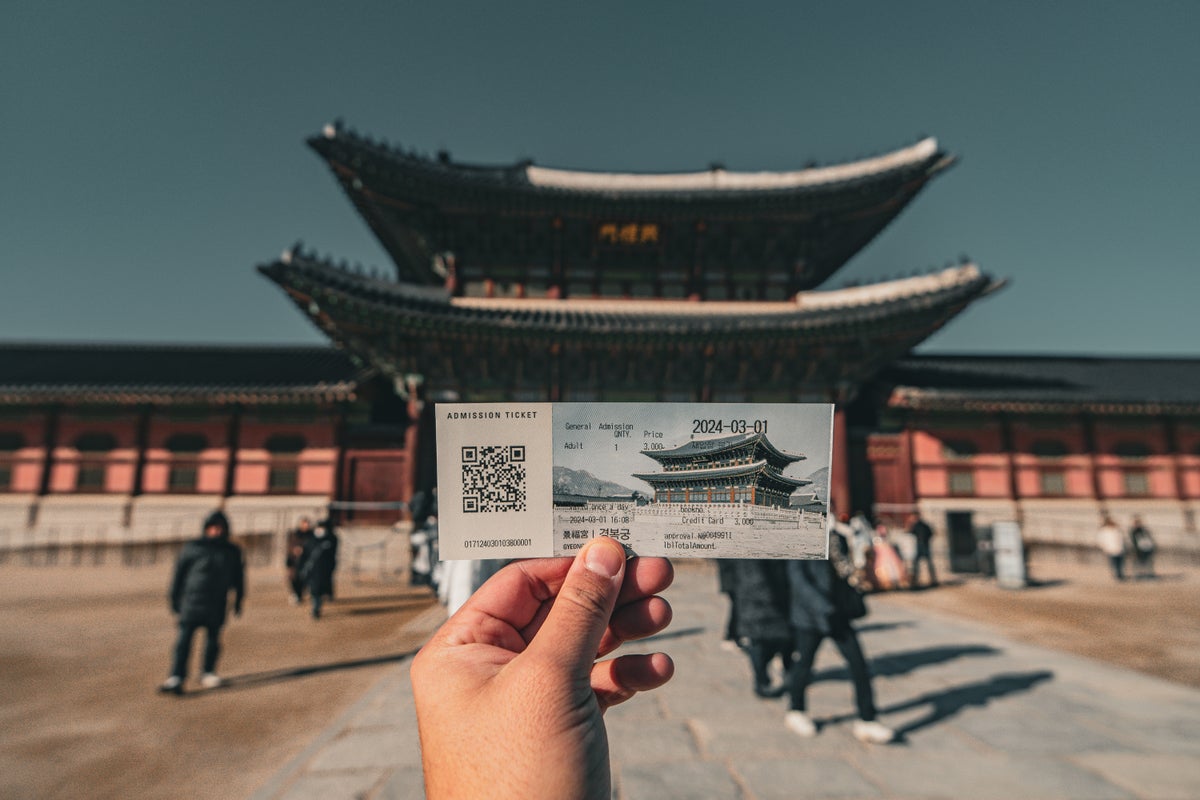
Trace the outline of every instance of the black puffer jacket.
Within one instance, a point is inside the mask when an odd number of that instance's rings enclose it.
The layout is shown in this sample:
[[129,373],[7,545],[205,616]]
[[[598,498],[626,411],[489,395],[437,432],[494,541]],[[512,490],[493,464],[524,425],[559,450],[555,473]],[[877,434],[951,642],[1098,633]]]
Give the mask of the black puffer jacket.
[[733,612],[736,633],[740,636],[755,640],[787,640],[791,638],[788,615],[789,604],[786,565],[783,561],[767,559],[737,559],[727,562],[732,579]]
[[834,532],[830,537],[830,560],[797,560],[787,562],[787,575],[790,593],[790,622],[794,629],[817,631],[827,634],[866,614],[866,607],[861,595],[838,570],[837,565],[849,565],[848,544],[843,536]]
[[336,569],[339,540],[337,534],[323,522],[305,544],[299,567],[299,575],[308,587],[312,596],[333,596],[333,576]]
[[220,523],[224,533],[217,538],[205,537],[186,543],[178,559],[169,593],[172,611],[179,615],[181,622],[215,625],[222,625],[226,618],[229,591],[235,593],[234,605],[236,612],[240,613],[245,593],[244,565],[241,548],[228,540],[228,523],[219,511],[205,520],[205,527]]

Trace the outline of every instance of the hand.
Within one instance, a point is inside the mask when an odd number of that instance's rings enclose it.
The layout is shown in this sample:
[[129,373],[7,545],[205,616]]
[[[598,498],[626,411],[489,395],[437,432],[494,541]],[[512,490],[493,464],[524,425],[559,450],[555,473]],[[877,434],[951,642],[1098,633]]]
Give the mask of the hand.
[[664,630],[671,618],[670,605],[654,594],[668,587],[674,574],[666,558],[639,558],[626,562],[622,546],[604,537],[590,542],[573,561],[565,558],[522,561],[507,566],[486,582],[432,638],[412,663],[412,678],[428,798],[609,798],[611,794],[608,746],[602,715],[605,709],[669,681],[675,667],[666,654],[632,655],[596,662],[624,642]]
[[234,609],[234,614],[235,618],[240,618],[242,615],[242,607],[238,604]]

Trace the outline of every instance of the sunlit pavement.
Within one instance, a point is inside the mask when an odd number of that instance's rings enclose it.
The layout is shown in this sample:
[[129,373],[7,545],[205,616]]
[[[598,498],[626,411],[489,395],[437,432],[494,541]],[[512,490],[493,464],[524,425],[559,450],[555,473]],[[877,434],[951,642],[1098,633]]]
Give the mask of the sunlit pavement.
[[[837,651],[827,642],[817,658],[817,681],[809,691],[809,710],[823,727],[814,739],[800,739],[782,727],[786,701],[755,699],[745,656],[719,647],[727,609],[711,570],[683,567],[668,595],[676,613],[671,629],[638,651],[661,650],[673,655],[677,674],[668,686],[609,711],[607,718],[613,760],[614,796],[626,800],[677,798],[1050,798],[1200,798],[1200,691],[1108,665],[1009,640],[986,628],[889,604],[887,596],[870,598],[872,614],[860,624],[863,644],[873,667],[881,721],[901,733],[895,745],[865,745],[849,733],[854,710],[851,687]],[[256,794],[255,798],[422,798],[420,758],[406,663],[397,666]]]

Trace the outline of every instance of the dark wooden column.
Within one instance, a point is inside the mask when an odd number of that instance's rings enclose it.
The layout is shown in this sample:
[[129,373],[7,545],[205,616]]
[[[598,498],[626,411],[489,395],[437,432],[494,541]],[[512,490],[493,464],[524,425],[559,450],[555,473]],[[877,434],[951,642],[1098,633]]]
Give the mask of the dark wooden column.
[[1021,517],[1020,501],[1021,497],[1015,457],[1015,442],[1012,429],[1012,422],[1009,415],[1001,412],[997,414],[997,420],[1000,427],[1002,448],[1006,457],[1006,461],[1010,496],[1016,505],[1017,516]]
[[231,409],[226,438],[228,449],[228,455],[226,465],[226,472],[223,496],[228,497],[234,493],[235,483],[235,474],[238,458],[238,454],[242,413],[244,408],[239,404],[235,404]]
[[136,457],[132,491],[132,497],[140,496],[143,492],[143,480],[147,457],[149,426],[153,406],[144,404],[139,410],[136,433]]
[[706,299],[708,292],[708,286],[703,282],[704,258],[704,246],[707,227],[705,221],[699,221],[695,227],[695,245],[686,294],[689,299],[696,300]]
[[563,221],[559,218],[555,218],[552,223],[552,257],[550,285],[547,289],[547,297],[554,298],[563,298],[567,297],[566,290],[565,260],[563,240],[564,236],[563,229]]
[[350,498],[343,497],[343,485],[347,445],[347,402],[338,403],[336,410],[335,431],[334,437],[336,450],[335,463],[335,472],[332,493],[332,497],[336,502]]
[[1095,421],[1091,414],[1085,412],[1080,415],[1081,424],[1083,430],[1084,446],[1087,451],[1090,474],[1094,497],[1102,503],[1105,498],[1097,464],[1097,449],[1095,431]]
[[[43,497],[49,493],[54,460],[54,452],[57,446],[61,413],[61,407],[53,404],[46,412],[44,427],[43,446],[44,453],[41,474],[39,482],[38,496]],[[31,527],[36,524],[39,504],[31,503],[29,509],[27,524]]]
[[830,500],[835,505],[837,514],[853,514],[855,510],[851,506],[849,450],[848,429],[843,406],[839,405],[835,407],[833,426],[833,445],[830,487]]
[[902,451],[901,456],[904,460],[906,482],[902,489],[904,498],[903,502],[911,504],[914,513],[917,509],[919,498],[917,487],[917,482],[915,448],[915,433],[911,414],[906,414],[903,430],[901,435]]
[[61,413],[61,406],[55,405],[49,408],[46,413],[43,442],[44,456],[38,492],[39,496],[43,496],[49,494],[51,477],[54,463],[54,452],[57,446]]
[[1183,485],[1183,466],[1180,462],[1180,438],[1173,419],[1169,416],[1163,415],[1163,442],[1166,446],[1166,455],[1170,459],[1171,469],[1171,475],[1175,477],[1175,497],[1182,501],[1187,499],[1187,487]]

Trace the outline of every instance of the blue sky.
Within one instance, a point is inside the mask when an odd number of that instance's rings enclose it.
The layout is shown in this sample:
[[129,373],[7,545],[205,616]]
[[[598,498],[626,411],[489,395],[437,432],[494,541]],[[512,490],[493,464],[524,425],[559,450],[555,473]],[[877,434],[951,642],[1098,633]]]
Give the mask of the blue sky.
[[323,339],[254,268],[300,238],[323,253],[381,267],[390,262],[303,139],[338,116],[359,131],[429,153],[445,148],[467,162],[507,162],[527,156],[547,166],[658,171],[702,169],[715,160],[734,170],[797,168],[811,159],[828,164],[891,150],[930,134],[962,159],[827,285],[906,274],[969,256],[988,272],[1013,281],[1005,291],[976,305],[925,344],[924,351],[1196,355],[1200,334],[1197,218],[1200,214],[1200,160],[1197,156],[1200,3],[624,3],[288,3],[7,3],[0,35],[0,272],[0,340],[235,342],[319,342]]

